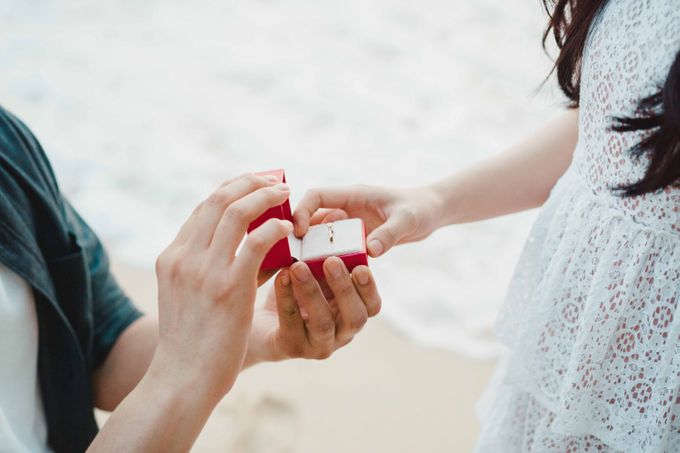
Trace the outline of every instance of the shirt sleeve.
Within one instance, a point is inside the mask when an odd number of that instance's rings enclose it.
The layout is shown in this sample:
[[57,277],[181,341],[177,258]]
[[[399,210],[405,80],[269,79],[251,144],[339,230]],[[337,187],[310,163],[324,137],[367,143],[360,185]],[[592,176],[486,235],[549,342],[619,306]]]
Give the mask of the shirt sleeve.
[[67,200],[63,199],[64,208],[67,221],[85,255],[86,262],[89,272],[92,305],[91,309],[93,326],[92,365],[94,370],[103,363],[117,340],[124,330],[142,315],[119,285],[110,270],[109,258],[98,237]]

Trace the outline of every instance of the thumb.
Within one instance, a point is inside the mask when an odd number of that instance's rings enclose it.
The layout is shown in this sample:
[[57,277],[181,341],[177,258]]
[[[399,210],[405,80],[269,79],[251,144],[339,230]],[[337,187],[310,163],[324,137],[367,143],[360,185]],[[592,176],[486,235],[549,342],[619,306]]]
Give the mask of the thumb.
[[257,276],[260,267],[266,255],[273,246],[279,241],[287,237],[293,230],[293,225],[288,221],[284,221],[277,219],[269,219],[263,224],[251,232],[248,236],[235,262],[248,278],[252,275]]
[[384,223],[367,236],[367,248],[370,256],[375,258],[383,254],[399,242],[400,239],[404,236],[404,232],[406,225],[405,219],[400,214],[390,218]]

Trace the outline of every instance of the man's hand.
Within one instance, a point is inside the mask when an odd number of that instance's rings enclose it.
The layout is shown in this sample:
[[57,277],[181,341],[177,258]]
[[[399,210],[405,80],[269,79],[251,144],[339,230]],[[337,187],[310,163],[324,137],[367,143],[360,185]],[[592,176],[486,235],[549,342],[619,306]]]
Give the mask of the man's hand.
[[250,234],[237,256],[236,251],[247,230],[249,224],[268,209],[282,203],[289,195],[288,186],[281,184],[272,187],[266,179],[250,175],[227,182],[196,209],[171,245],[162,253],[157,262],[159,293],[159,342],[152,366],[157,362],[174,381],[187,374],[192,379],[197,372],[220,399],[231,387],[242,366],[247,344],[247,334],[250,330],[254,302],[258,285],[259,268],[265,255],[272,246],[291,232],[291,223],[272,218]]
[[320,285],[312,276],[306,264],[297,262],[289,269],[282,270],[276,278],[274,287],[261,307],[256,307],[245,366],[249,366],[262,361],[274,361],[292,358],[324,359],[330,356],[334,351],[350,342],[361,329],[368,318],[376,315],[380,311],[381,301],[374,280],[367,266],[356,267],[351,276],[340,259],[333,257],[324,262],[326,281]]
[[260,265],[265,255],[275,243],[292,232],[292,223],[274,219],[269,220],[250,234],[236,256],[236,251],[246,233],[249,224],[269,208],[279,205],[289,197],[289,187],[266,178],[247,175],[227,182],[196,208],[174,240],[157,260],[159,324],[158,344],[148,371],[137,386],[116,409],[90,447],[92,451],[188,451],[217,402],[230,390],[243,365],[250,333]]

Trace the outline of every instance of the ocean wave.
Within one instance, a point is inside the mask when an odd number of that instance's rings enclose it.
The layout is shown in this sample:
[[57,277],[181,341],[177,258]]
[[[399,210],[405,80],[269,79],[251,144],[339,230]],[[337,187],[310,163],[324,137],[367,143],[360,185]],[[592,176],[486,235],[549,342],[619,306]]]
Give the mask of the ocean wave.
[[[62,188],[96,229],[118,259],[149,267],[196,204],[224,179],[241,172],[286,167],[295,202],[311,186],[362,183],[408,186],[430,181],[502,149],[557,110],[554,87],[533,94],[551,65],[540,50],[541,10],[535,1],[392,0],[344,1],[263,0],[248,2],[154,0],[107,2],[45,0],[0,6],[0,102],[26,120],[40,138],[57,171]],[[473,225],[454,227],[438,233],[424,243],[402,247],[371,263],[382,286],[385,318],[417,341],[479,357],[493,356],[498,348],[490,329],[533,215],[525,214]]]

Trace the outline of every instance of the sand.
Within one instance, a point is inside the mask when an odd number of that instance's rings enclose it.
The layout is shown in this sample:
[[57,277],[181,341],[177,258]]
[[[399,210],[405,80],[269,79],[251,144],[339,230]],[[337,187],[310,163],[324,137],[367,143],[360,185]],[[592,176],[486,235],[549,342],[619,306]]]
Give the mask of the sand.
[[[195,452],[274,453],[292,452],[300,453],[463,452],[471,451],[479,429],[473,408],[491,375],[493,363],[469,359],[454,353],[418,346],[399,335],[378,317],[371,321],[351,344],[326,361],[293,361],[259,365],[244,372],[233,389],[217,407],[195,445]],[[150,312],[155,312],[155,279],[153,273],[117,263],[114,270],[121,283],[141,308]],[[99,414],[101,422],[105,420],[105,414]]]

